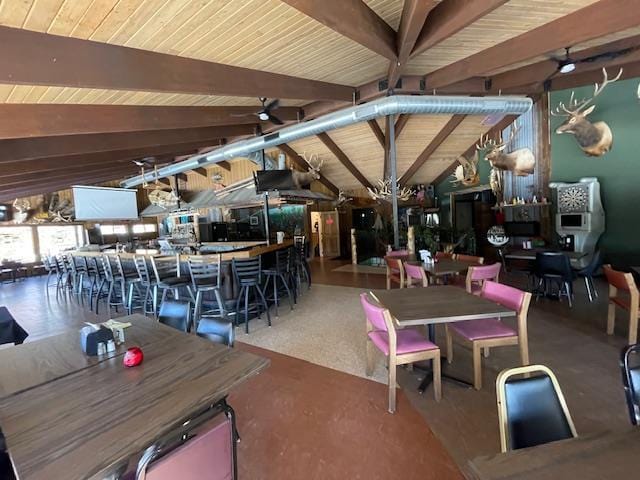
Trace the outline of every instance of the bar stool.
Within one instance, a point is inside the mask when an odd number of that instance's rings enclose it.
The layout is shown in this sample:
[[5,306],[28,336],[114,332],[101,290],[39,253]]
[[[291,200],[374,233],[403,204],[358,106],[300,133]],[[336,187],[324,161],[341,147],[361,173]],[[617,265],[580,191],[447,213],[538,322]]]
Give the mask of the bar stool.
[[94,293],[96,298],[95,307],[95,313],[98,314],[99,306],[99,301],[103,286],[105,283],[105,279],[104,270],[102,266],[102,263],[98,257],[91,257],[87,259],[87,268],[92,281],[91,282],[89,294],[90,309],[93,311],[93,301]]
[[[226,318],[227,314],[224,302],[221,295],[220,288],[221,282],[220,255],[215,263],[203,261],[191,258],[188,261],[191,284],[187,287],[195,305],[194,310],[194,324],[197,330],[201,317],[211,317]],[[204,296],[209,292],[213,292],[215,299],[215,306],[203,312],[202,304],[203,306]]]
[[87,275],[86,264],[81,261],[85,258],[83,257],[77,257],[70,254],[67,257],[70,274],[72,282],[72,293],[81,297],[83,288],[84,280]]
[[155,282],[153,286],[153,310],[157,317],[158,309],[158,291],[162,290],[161,304],[166,298],[168,292],[172,292],[175,300],[179,300],[179,288],[188,288],[188,279],[179,276],[179,261],[177,256],[174,258],[161,258],[159,262],[155,257],[151,256],[150,259],[155,278]]
[[[259,318],[262,306],[266,313],[269,327],[271,324],[271,320],[266,300],[260,287],[262,275],[262,267],[261,256],[247,259],[232,259],[232,266],[237,285],[241,287],[236,302],[236,315],[235,320],[237,325],[240,313],[240,302],[244,293],[244,299],[245,333],[248,334],[249,330],[248,324],[250,311],[256,312]],[[249,298],[250,292],[253,292],[255,301],[249,304]]]
[[[275,264],[272,268],[266,269],[262,272],[266,275],[266,281],[263,290],[268,296],[268,289],[270,281],[273,285],[273,297],[266,296],[268,301],[273,300],[275,308],[276,318],[278,318],[279,295],[279,291],[282,287],[286,292],[288,300],[291,310],[293,310],[294,293],[295,285],[290,288],[289,283],[291,279],[291,267],[290,260],[294,258],[294,253],[288,250],[280,250],[276,251]],[[292,284],[296,284],[293,280]]]
[[57,263],[59,272],[59,279],[57,283],[57,294],[72,286],[72,274],[70,269],[68,263],[67,259],[64,254],[59,254],[55,259]]
[[307,257],[307,244],[305,236],[294,236],[295,265],[295,276],[298,293],[302,293],[302,287],[301,289],[303,278],[307,285],[307,291],[311,285],[311,275]]
[[[114,270],[109,255],[103,255],[102,259],[102,263],[105,279],[104,284],[106,284],[108,288],[107,299],[107,304],[108,312],[110,312],[111,307],[114,307],[117,313],[119,304],[124,308],[126,308],[126,296],[124,287],[119,288],[115,288],[122,283],[124,280],[114,274]],[[101,284],[98,294],[100,294],[102,288]],[[120,301],[118,301],[118,293],[120,293]]]
[[[47,274],[46,282],[47,294],[49,287],[53,286],[57,287],[57,284],[59,280],[59,272],[57,264],[54,258],[46,256],[43,256],[42,259],[43,265]],[[56,278],[56,283],[53,285],[50,285],[51,278],[55,276]]]
[[[146,258],[142,256],[134,256],[133,260],[135,265],[139,280],[139,287],[144,288],[144,295],[140,295],[139,299],[141,303],[141,307],[144,315],[152,313],[155,317],[156,313],[154,310],[152,293],[155,285],[155,281],[150,274]],[[130,297],[129,311],[134,308],[132,304],[133,300],[133,296]]]

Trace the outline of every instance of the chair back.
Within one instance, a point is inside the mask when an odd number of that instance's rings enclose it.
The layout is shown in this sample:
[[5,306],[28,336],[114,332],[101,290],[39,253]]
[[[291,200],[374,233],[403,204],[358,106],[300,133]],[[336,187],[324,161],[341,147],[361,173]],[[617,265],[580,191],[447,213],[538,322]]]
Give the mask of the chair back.
[[403,271],[403,264],[402,259],[389,256],[385,256],[384,259],[387,266],[392,272],[397,273],[401,271]]
[[[555,376],[548,368],[542,365],[533,365],[504,370],[498,375],[496,383],[498,409],[502,452],[530,447],[577,436],[575,428],[562,392]],[[542,374],[524,378],[511,378],[517,375],[535,373]]]
[[393,330],[392,323],[390,326],[390,315],[387,309],[374,304],[371,302],[367,293],[361,293],[360,296],[361,303],[368,323],[374,331],[386,331]]
[[179,268],[178,258],[173,256],[156,258],[154,256],[150,256],[153,271],[156,282],[160,283],[167,278],[174,278],[178,276]]
[[408,250],[397,250],[393,251],[388,251],[386,255],[386,256],[391,257],[407,257],[409,254]]
[[161,438],[144,452],[138,463],[135,480],[199,480],[203,478],[214,480],[232,480],[236,478],[235,453],[236,438],[234,431],[234,417],[230,407],[226,410],[215,407],[208,410]]
[[489,300],[496,302],[505,307],[515,310],[519,315],[526,307],[528,310],[529,301],[531,297],[531,294],[510,286],[487,280],[484,282],[481,296]]
[[57,263],[59,271],[66,273],[70,272],[69,271],[69,267],[68,266],[66,257],[62,254],[61,254],[54,258]]
[[232,267],[234,274],[239,284],[261,284],[262,280],[262,267],[261,256],[257,256],[257,257],[245,259],[232,259]]
[[124,279],[126,277],[126,273],[123,266],[122,260],[120,255],[116,255],[116,259],[115,260],[117,276],[118,276]]
[[279,273],[283,274],[289,272],[291,268],[292,260],[296,260],[294,256],[290,251],[290,249],[283,249],[275,252],[275,270]]
[[188,332],[191,324],[191,312],[192,310],[191,303],[187,301],[171,300],[165,300],[161,305],[158,317],[159,322],[184,332]]
[[435,259],[439,260],[442,259],[453,259],[454,255],[453,253],[449,252],[438,251],[435,255]]
[[421,264],[415,264],[404,262],[404,269],[406,273],[407,277],[407,286],[415,285],[424,287],[428,287],[428,279],[425,270]]
[[462,254],[457,254],[454,259],[458,261],[465,262],[483,264],[484,262],[484,258],[482,257],[470,255]]
[[79,272],[78,271],[76,260],[76,258],[72,254],[68,254],[66,258],[68,264],[68,268],[74,275]]
[[573,276],[569,257],[565,254],[561,252],[537,252],[534,269],[535,274],[540,278],[547,276],[556,276],[561,277],[563,281],[571,282],[573,280]]
[[46,256],[42,256],[42,263],[44,267],[46,272],[51,273],[56,273],[57,271],[57,266],[49,257],[45,255]]
[[204,317],[199,321],[196,332],[197,335],[210,341],[228,346],[233,348],[235,339],[234,326],[232,322],[211,318]]
[[140,281],[143,286],[149,286],[151,283],[151,278],[148,267],[146,258],[143,256],[134,256],[133,259],[137,274]]
[[103,255],[101,258],[103,270],[104,271],[105,279],[109,282],[113,282],[114,280],[114,276],[112,266],[110,261],[110,257],[107,255]]
[[609,285],[619,290],[630,292],[633,291],[638,291],[632,274],[615,270],[608,264],[603,266],[603,270],[606,278]]
[[469,267],[466,279],[466,288],[469,293],[473,293],[474,283],[482,287],[486,281],[491,281],[497,283],[499,282],[499,276],[502,266],[500,262],[491,265],[473,266]]
[[635,426],[640,425],[640,344],[628,345],[622,349],[620,364],[624,388],[631,424]]
[[599,269],[602,264],[602,254],[600,250],[596,250],[592,256],[590,261],[588,265],[578,272],[582,275],[592,276]]
[[100,276],[100,271],[95,257],[87,257],[89,258],[85,258],[85,262],[86,268],[89,274],[95,276]]
[[195,292],[201,287],[219,287],[221,284],[221,278],[220,257],[218,254],[217,262],[205,262],[195,259],[190,258],[188,261],[188,266],[192,285]]

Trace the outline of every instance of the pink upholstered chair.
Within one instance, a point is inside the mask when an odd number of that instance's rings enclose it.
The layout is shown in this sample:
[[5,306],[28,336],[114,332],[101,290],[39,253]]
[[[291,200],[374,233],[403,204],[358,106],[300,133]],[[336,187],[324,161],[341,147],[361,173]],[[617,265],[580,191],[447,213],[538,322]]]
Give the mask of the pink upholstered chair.
[[498,262],[494,264],[485,266],[475,266],[469,267],[466,277],[465,287],[468,293],[472,293],[475,295],[480,295],[484,281],[490,281],[499,283],[499,276],[501,269],[501,263]]
[[393,257],[407,257],[409,254],[408,250],[394,250],[396,251],[391,251],[387,252],[386,256]]
[[401,289],[405,286],[405,274],[402,259],[389,256],[385,256],[384,258],[386,265],[386,287],[388,290],[391,289],[391,283],[393,282],[398,284]]
[[406,287],[426,287],[429,285],[425,270],[421,264],[414,264],[405,262],[404,267],[406,275]]
[[453,360],[453,340],[471,347],[473,354],[474,388],[478,390],[482,387],[481,361],[481,349],[500,346],[519,345],[520,349],[520,357],[522,365],[529,365],[527,326],[527,314],[531,298],[531,294],[509,286],[486,280],[479,295],[500,304],[517,312],[517,331],[496,318],[455,322],[446,325],[447,360],[450,364]]
[[396,366],[427,360],[433,360],[434,392],[436,402],[441,399],[440,352],[438,346],[428,340],[419,329],[409,328],[396,330],[390,312],[386,309],[372,303],[366,293],[362,293],[360,297],[367,321],[367,346],[366,350],[367,362],[366,372],[367,376],[372,375],[375,364],[375,349],[379,350],[384,355],[388,362],[389,412],[394,414],[396,406]]

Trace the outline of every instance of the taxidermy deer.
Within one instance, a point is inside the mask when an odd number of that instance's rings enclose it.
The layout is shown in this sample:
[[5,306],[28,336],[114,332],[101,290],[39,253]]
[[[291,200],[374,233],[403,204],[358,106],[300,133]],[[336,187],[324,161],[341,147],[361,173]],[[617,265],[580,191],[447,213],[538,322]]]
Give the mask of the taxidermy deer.
[[320,170],[324,161],[323,159],[318,162],[318,154],[313,154],[308,160],[305,152],[301,156],[308,165],[309,168],[307,172],[292,171],[293,181],[297,189],[299,189],[312,183],[312,181],[320,179]]
[[510,153],[503,153],[506,148],[515,138],[518,129],[515,123],[511,128],[509,140],[497,142],[494,140],[481,136],[480,141],[476,146],[476,151],[486,151],[485,158],[491,165],[495,169],[503,171],[509,171],[518,176],[527,176],[533,173],[535,168],[535,158],[532,152],[529,148],[524,148],[516,150]]
[[596,105],[591,105],[594,99],[610,84],[618,80],[623,72],[622,67],[617,76],[609,81],[607,71],[603,68],[604,79],[601,85],[596,82],[593,95],[589,98],[578,101],[574,97],[575,92],[572,92],[568,106],[566,106],[561,101],[556,109],[550,112],[552,116],[558,116],[567,117],[567,120],[556,129],[556,134],[562,134],[566,133],[574,135],[581,149],[589,156],[602,156],[611,149],[613,140],[611,129],[606,123],[602,121],[591,123],[586,117],[594,111]]
[[459,165],[456,168],[453,174],[452,184],[457,185],[461,184],[468,187],[474,186],[479,184],[480,180],[477,166],[478,166],[479,157],[477,150],[473,157],[469,160],[462,156],[458,158]]
[[31,205],[29,201],[25,199],[17,199],[17,197],[13,203],[13,207],[15,208],[17,212],[14,216],[14,223],[21,224],[25,222],[29,217],[30,213]]

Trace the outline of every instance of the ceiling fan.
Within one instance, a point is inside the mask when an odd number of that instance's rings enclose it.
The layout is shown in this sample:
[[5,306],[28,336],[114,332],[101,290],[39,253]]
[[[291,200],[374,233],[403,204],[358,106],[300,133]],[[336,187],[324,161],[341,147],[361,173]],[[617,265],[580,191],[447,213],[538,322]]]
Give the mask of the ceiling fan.
[[551,58],[558,63],[557,72],[563,74],[567,74],[573,72],[578,64],[587,63],[591,63],[604,60],[613,60],[619,57],[627,54],[637,49],[637,47],[631,47],[615,51],[605,52],[587,57],[576,59],[572,58],[570,52],[570,47],[565,47],[565,54],[564,58]]
[[280,101],[276,98],[267,104],[267,97],[260,97],[259,99],[262,104],[262,109],[254,113],[240,114],[231,114],[236,117],[252,116],[256,116],[262,121],[269,121],[274,124],[283,126],[284,122],[270,112],[278,109],[280,105]]

